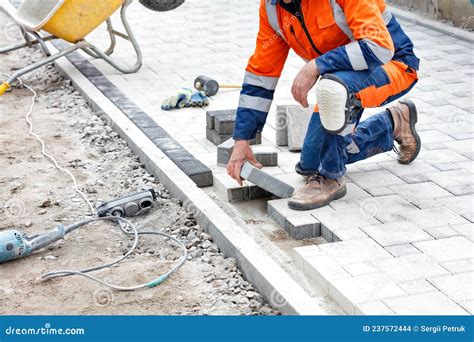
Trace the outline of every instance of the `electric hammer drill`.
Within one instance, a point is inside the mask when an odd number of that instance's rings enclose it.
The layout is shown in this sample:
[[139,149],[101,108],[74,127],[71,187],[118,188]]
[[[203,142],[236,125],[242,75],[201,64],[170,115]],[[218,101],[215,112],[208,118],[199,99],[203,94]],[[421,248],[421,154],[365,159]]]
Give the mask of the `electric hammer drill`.
[[[55,228],[39,236],[27,237],[26,234],[14,229],[0,232],[0,263],[2,263],[29,255],[36,251],[44,248],[59,240],[63,239],[65,235],[80,227],[93,221],[93,218],[88,218],[68,226],[59,225]],[[149,211],[156,199],[156,195],[153,189],[143,191],[129,194],[109,202],[101,204],[96,210],[99,217],[111,216],[128,217],[141,215]]]

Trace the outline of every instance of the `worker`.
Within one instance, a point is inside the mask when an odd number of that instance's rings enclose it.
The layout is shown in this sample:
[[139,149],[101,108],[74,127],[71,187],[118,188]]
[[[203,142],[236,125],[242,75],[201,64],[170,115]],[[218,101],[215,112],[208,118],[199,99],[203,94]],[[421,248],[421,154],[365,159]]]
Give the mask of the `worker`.
[[307,95],[320,77],[316,90],[317,105],[309,123],[299,163],[295,166],[297,173],[306,177],[306,185],[296,190],[288,203],[291,209],[308,210],[328,205],[332,200],[342,198],[346,193],[346,165],[393,149],[399,154],[398,161],[403,164],[409,164],[416,158],[420,150],[421,141],[416,131],[417,114],[415,105],[409,100],[401,101],[380,113],[360,122],[364,108],[384,106],[408,93],[418,81],[419,60],[414,53],[413,44],[396,19],[387,8],[384,0],[260,0],[260,24],[255,51],[247,66],[239,103],[234,133],[235,145],[227,169],[228,174],[242,184],[240,169],[246,160],[260,168],[249,146],[249,142],[263,127],[272,102],[276,86],[291,48],[307,62],[294,79],[291,91],[294,99],[308,109]]

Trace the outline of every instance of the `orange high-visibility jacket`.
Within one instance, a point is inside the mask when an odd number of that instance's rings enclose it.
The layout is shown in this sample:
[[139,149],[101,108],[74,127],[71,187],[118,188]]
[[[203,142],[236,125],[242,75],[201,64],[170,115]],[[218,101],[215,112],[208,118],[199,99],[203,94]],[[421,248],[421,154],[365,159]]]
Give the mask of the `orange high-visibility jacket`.
[[295,0],[289,5],[280,0],[261,0],[260,11],[260,25],[255,52],[249,61],[240,98],[234,138],[246,140],[253,138],[257,132],[262,130],[273,99],[274,92],[289,52],[290,47],[306,61],[315,59],[321,74],[345,70],[364,70],[375,69],[393,60],[397,60],[415,70],[419,69],[419,60],[413,52],[413,44],[403,30],[394,16],[388,11],[384,0]]

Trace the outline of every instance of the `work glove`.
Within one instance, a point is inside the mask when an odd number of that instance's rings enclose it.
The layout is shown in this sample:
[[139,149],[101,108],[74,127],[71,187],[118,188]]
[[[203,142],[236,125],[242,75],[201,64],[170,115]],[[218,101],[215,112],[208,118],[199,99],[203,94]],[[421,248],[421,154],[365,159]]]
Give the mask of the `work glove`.
[[209,99],[204,92],[197,91],[193,92],[193,91],[189,89],[183,88],[177,92],[177,94],[169,97],[164,100],[161,107],[163,110],[180,109],[186,107],[203,107],[209,105]]

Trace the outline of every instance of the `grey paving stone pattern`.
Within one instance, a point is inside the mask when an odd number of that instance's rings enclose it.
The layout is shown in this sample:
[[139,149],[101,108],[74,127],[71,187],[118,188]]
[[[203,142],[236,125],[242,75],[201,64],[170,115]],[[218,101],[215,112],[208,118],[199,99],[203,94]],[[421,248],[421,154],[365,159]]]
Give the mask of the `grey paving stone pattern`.
[[[397,164],[394,152],[385,153],[348,166],[348,195],[327,207],[302,213],[287,209],[287,199],[273,199],[268,201],[268,214],[296,240],[321,235],[330,243],[296,248],[293,257],[310,282],[322,288],[350,314],[472,314],[474,310],[474,264],[473,245],[474,217],[473,146],[474,142],[473,95],[474,57],[469,43],[428,28],[401,21],[403,26],[416,45],[416,52],[421,59],[420,81],[407,96],[415,101],[419,113],[418,130],[424,144],[418,159],[410,166]],[[248,181],[241,187],[226,175],[225,168],[216,164],[218,147],[206,139],[206,111],[236,109],[240,91],[221,89],[206,109],[189,108],[178,111],[164,112],[160,110],[161,101],[181,87],[191,87],[196,75],[207,74],[222,83],[241,83],[248,58],[253,53],[258,25],[258,1],[249,1],[244,7],[227,0],[188,0],[184,6],[165,15],[146,11],[134,4],[129,16],[144,52],[144,66],[139,73],[130,75],[118,74],[100,61],[91,61],[119,89],[126,89],[126,94],[157,124],[212,171],[215,183],[214,190],[219,196],[232,202],[270,195]],[[275,99],[262,135],[262,145],[274,147],[278,152],[278,165],[263,170],[293,189],[305,183],[293,170],[300,154],[289,151],[289,126],[286,122],[286,105],[296,105],[291,96],[291,87],[294,77],[305,63],[291,52],[275,94]],[[130,51],[122,50],[120,41],[117,56],[125,62],[130,61]],[[218,126],[225,135],[230,124],[224,119]],[[91,38],[106,41],[106,33],[97,33]],[[381,109],[368,109],[363,118],[377,113]],[[315,94],[311,92],[309,101],[314,102]],[[93,72],[86,67],[83,73]],[[302,127],[297,137],[306,130]]]

